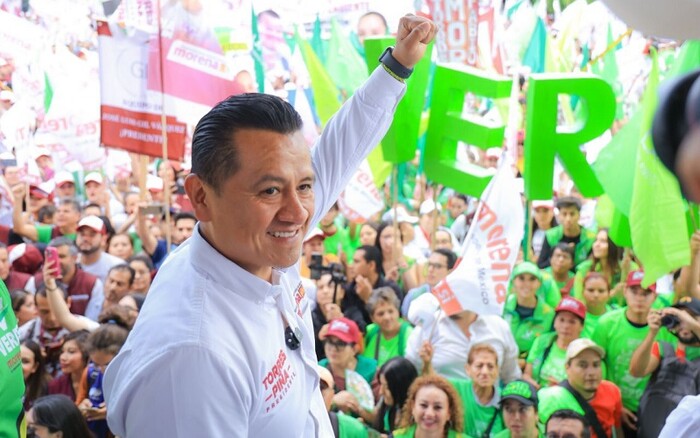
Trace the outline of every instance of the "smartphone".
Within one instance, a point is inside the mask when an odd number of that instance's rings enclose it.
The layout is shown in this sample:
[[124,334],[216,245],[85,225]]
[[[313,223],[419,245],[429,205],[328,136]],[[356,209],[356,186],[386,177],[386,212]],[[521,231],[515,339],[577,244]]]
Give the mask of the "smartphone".
[[48,246],[45,251],[45,257],[46,263],[49,263],[51,267],[58,270],[58,274],[56,278],[61,280],[62,276],[60,272],[61,268],[57,248]]
[[162,204],[152,204],[147,206],[140,209],[140,213],[143,215],[151,215],[162,216],[164,212],[164,205]]

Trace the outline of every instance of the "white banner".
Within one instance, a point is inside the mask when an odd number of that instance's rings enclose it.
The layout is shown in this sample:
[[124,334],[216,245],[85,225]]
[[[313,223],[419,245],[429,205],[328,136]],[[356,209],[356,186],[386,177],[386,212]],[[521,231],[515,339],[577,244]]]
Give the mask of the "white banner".
[[363,223],[367,221],[384,207],[384,201],[381,194],[374,183],[373,177],[366,159],[362,164],[348,184],[338,200],[338,204],[341,212],[348,220],[359,223]]
[[501,315],[506,296],[508,284],[524,233],[524,211],[520,193],[513,172],[511,162],[504,153],[500,168],[489,184],[486,189],[464,245],[464,249],[458,266],[432,290],[448,316],[467,310],[482,314],[492,314]]

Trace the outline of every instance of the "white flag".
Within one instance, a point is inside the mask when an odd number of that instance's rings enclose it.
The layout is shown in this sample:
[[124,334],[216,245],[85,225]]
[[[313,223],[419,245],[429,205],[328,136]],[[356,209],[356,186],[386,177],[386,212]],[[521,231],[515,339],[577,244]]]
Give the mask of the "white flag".
[[344,191],[340,196],[338,200],[338,204],[342,213],[348,220],[359,223],[363,223],[367,221],[375,214],[382,210],[385,204],[382,195],[376,187],[370,167],[366,159],[364,160],[359,168],[346,186]]
[[509,157],[504,153],[500,168],[483,193],[482,198],[469,234],[465,240],[460,261],[453,271],[433,289],[433,293],[438,299],[442,308],[448,316],[467,310],[482,314],[501,314],[506,297],[508,284],[524,233],[524,211],[520,194]]

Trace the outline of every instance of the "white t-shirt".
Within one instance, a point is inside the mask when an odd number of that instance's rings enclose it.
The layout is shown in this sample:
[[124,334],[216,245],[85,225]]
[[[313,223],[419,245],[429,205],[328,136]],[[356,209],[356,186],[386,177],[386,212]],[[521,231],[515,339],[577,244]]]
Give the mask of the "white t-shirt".
[[406,349],[406,356],[420,371],[423,365],[418,353],[424,341],[430,339],[434,351],[432,365],[436,373],[447,378],[456,379],[468,379],[465,368],[469,351],[474,344],[481,343],[486,343],[492,346],[497,352],[501,380],[504,384],[521,377],[521,371],[518,365],[518,348],[507,322],[497,315],[480,315],[469,327],[471,338],[467,338],[456,323],[446,316],[444,312],[438,311],[437,327],[433,328],[433,324],[423,327],[416,327],[410,335]]
[[[144,436],[201,437],[332,437],[333,433],[320,392],[309,298],[304,292],[297,266],[282,270],[274,270],[272,284],[252,275],[221,255],[203,239],[197,226],[192,236],[168,257],[155,279],[137,322],[122,350],[107,369],[103,383],[110,428],[116,435],[126,438]],[[336,199],[363,159],[380,140],[390,125],[393,113],[405,87],[380,67],[329,123],[312,155],[315,174],[316,210],[310,224],[311,230]],[[302,347],[293,351],[285,345],[282,311],[292,327],[299,328]]]
[[98,277],[104,285],[110,269],[114,266],[121,264],[126,264],[125,260],[102,251],[98,261],[90,265],[84,264],[80,259],[79,262],[82,269],[86,272]]

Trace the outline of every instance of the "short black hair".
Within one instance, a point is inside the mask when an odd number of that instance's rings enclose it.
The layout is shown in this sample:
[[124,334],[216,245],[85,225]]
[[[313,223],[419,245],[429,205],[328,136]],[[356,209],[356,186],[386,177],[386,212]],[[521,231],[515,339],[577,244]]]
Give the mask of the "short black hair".
[[453,269],[455,265],[457,260],[457,256],[454,252],[444,248],[438,248],[433,251],[433,253],[436,253],[445,256],[447,259],[447,266],[449,270]]
[[241,129],[255,129],[275,132],[281,134],[291,134],[300,130],[303,124],[301,117],[289,103],[278,97],[266,94],[254,93],[244,93],[228,97],[213,108],[197,123],[192,140],[192,164],[191,173],[195,174],[218,194],[224,182],[239,170],[241,164],[238,159],[237,147],[257,148],[259,144],[234,145],[234,134]]
[[189,212],[181,212],[174,215],[173,223],[176,224],[181,220],[186,219],[190,219],[194,221],[195,222],[197,222],[196,216],[193,213]]
[[580,198],[573,196],[567,196],[559,198],[556,202],[556,207],[559,209],[571,207],[574,207],[580,212],[582,205]]
[[364,260],[368,263],[373,262],[375,263],[375,269],[378,274],[383,275],[383,261],[381,252],[376,246],[364,245],[355,250],[362,250],[364,255],[363,256]]
[[54,216],[57,210],[56,206],[53,204],[49,204],[42,206],[39,210],[37,214],[38,221],[43,223],[46,219],[51,218]]
[[572,261],[575,260],[575,254],[574,247],[571,245],[567,243],[563,242],[559,242],[552,251],[552,257],[554,253],[554,250],[558,249],[563,252],[567,254],[571,257]]
[[41,397],[35,400],[32,409],[34,424],[46,427],[50,433],[62,432],[64,437],[87,437],[92,435],[85,419],[76,405],[68,396],[61,394],[54,394]]
[[124,263],[120,263],[110,268],[108,272],[108,276],[112,271],[117,271],[128,272],[129,274],[129,284],[128,282],[129,287],[131,287],[133,283],[135,276],[135,270],[128,264]]
[[591,438],[590,426],[586,418],[577,412],[570,409],[561,409],[554,412],[549,418],[546,422],[545,432],[546,430],[547,432],[549,423],[553,418],[562,420],[571,419],[577,420],[581,422],[583,426],[583,430],[581,438]]

